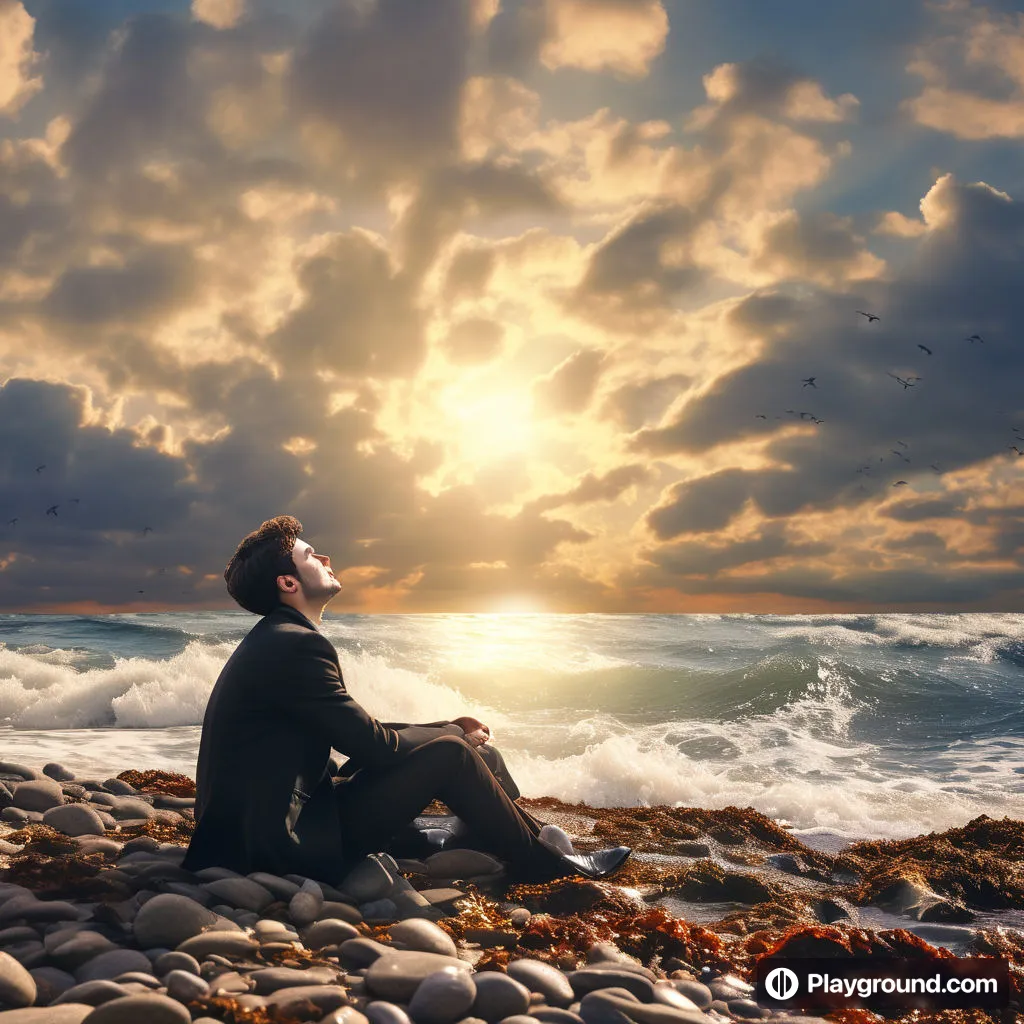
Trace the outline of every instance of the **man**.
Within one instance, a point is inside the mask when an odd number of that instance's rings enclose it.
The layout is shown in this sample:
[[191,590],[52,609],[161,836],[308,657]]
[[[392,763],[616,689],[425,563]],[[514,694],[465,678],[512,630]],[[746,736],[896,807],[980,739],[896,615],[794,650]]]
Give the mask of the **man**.
[[[490,739],[489,727],[471,717],[423,725],[381,723],[369,715],[347,692],[334,646],[318,630],[324,607],[342,589],[328,558],[299,537],[303,526],[292,516],[277,516],[243,539],[224,572],[228,592],[242,607],[262,617],[228,659],[211,694],[204,718],[197,767],[196,828],[182,866],[192,871],[219,865],[245,874],[255,871],[299,874],[337,884],[364,855],[385,849],[435,798],[443,801],[473,834],[475,844],[508,862],[512,876],[525,881],[543,881],[577,872],[594,878],[610,874],[630,856],[628,847],[577,855],[564,832],[536,821],[510,798],[518,794],[496,750],[488,756],[499,779],[478,752]],[[332,747],[348,759],[349,778],[332,780]]]

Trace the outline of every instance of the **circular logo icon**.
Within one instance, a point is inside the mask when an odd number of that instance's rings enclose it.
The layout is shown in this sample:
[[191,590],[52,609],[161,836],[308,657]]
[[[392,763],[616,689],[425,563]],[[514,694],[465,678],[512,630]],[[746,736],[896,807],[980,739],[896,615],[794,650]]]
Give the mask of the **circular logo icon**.
[[772,970],[765,979],[765,987],[770,996],[777,1000],[786,1000],[790,998],[797,992],[799,985],[797,976],[794,971],[783,967]]

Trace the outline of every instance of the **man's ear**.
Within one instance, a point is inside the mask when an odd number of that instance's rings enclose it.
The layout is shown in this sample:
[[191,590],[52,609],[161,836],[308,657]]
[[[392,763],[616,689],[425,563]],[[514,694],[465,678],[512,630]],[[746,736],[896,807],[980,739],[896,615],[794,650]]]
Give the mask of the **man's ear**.
[[295,592],[298,588],[299,584],[297,579],[293,575],[287,574],[277,576],[276,582],[278,589],[287,593]]

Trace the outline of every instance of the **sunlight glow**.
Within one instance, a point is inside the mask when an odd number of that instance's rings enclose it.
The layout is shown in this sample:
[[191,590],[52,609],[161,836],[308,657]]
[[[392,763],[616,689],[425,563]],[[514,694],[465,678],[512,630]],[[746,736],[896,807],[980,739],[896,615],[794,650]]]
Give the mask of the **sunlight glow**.
[[526,394],[511,392],[467,397],[460,388],[459,393],[449,392],[442,400],[442,406],[450,415],[455,434],[453,440],[461,457],[475,464],[485,464],[510,455],[526,452],[536,441],[530,396]]

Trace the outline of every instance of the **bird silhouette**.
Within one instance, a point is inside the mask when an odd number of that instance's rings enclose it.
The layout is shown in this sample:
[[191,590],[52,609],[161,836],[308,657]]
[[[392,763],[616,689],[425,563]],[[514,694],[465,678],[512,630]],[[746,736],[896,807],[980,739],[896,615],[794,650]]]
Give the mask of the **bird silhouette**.
[[896,481],[893,485],[894,487],[896,486],[907,485],[907,481],[903,480],[898,480],[900,481]]
[[144,537],[147,533],[152,532],[152,527],[148,526],[145,526],[142,532]]
[[73,498],[68,501],[72,504],[79,504],[80,500],[79,498]]
[[812,376],[802,380],[803,386],[812,386],[816,388],[816,377]]
[[897,438],[896,443],[901,445],[902,447],[906,448],[910,447],[906,443],[898,439]]
[[1023,451],[1015,445],[1011,445],[1007,448],[1016,452],[1019,457],[1024,455],[1024,451]]
[[54,505],[49,507],[46,511],[46,515],[52,515],[57,518],[57,509],[60,505]]
[[35,471],[38,475],[42,470],[46,468],[46,464],[41,464],[43,465],[37,466]]
[[139,589],[141,590],[137,590],[137,594],[142,594],[146,591]]
[[917,347],[925,352],[926,354],[931,355],[933,354],[931,349],[926,346],[922,344],[918,343]]
[[891,450],[891,453],[898,456],[906,461],[909,461],[900,451],[896,450]]
[[[888,375],[899,382],[906,389],[914,386],[914,383],[909,379],[904,379],[889,372]],[[922,378],[914,378],[914,380],[918,380]]]
[[856,312],[863,315],[867,318],[869,323],[873,321],[880,320],[879,316],[863,311],[857,310]]
[[983,343],[984,339],[978,334],[974,334],[965,339],[972,343],[972,344],[977,341]]
[[766,415],[764,414],[757,414],[756,413],[755,418],[767,419]]
[[19,518],[15,517],[9,520],[9,525],[13,526],[17,524]]
[[930,464],[929,468],[930,468],[934,470],[939,473],[943,472],[942,471],[936,464]]

